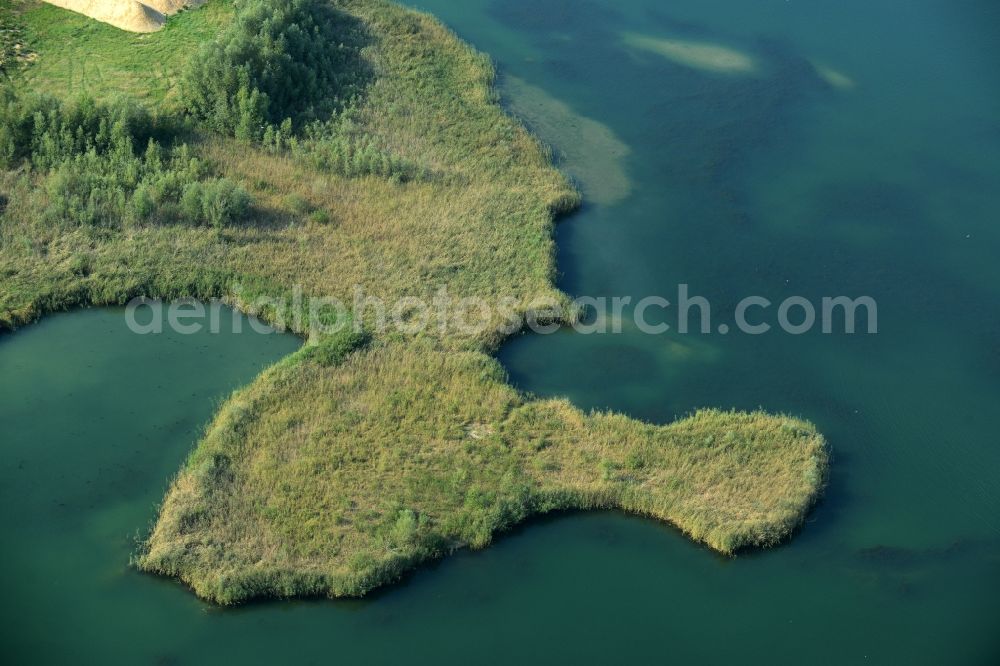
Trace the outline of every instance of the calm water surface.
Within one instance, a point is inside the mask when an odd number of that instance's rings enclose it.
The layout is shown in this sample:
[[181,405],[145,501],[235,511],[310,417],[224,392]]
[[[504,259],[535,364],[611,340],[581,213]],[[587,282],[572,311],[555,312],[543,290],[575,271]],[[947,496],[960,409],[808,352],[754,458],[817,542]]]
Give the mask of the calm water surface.
[[[421,0],[420,7],[432,11],[500,63],[506,100],[561,154],[562,166],[580,181],[589,203],[559,228],[561,287],[572,294],[673,297],[680,282],[711,300],[722,323],[740,297],[871,295],[879,302],[879,335],[713,335],[525,336],[506,345],[501,356],[519,386],[542,395],[567,395],[584,408],[611,408],[662,423],[703,406],[763,408],[809,417],[829,436],[836,458],[828,496],[796,539],[783,548],[730,560],[718,558],[662,525],[604,513],[546,520],[511,534],[483,553],[459,554],[366,601],[274,603],[223,611],[207,606],[173,582],[140,575],[126,566],[135,534],[146,528],[166,485],[223,396],[299,345],[291,336],[140,337],[129,334],[118,311],[92,310],[57,316],[0,341],[0,515],[6,534],[0,554],[0,645],[7,663],[204,663],[230,658],[244,663],[598,661],[866,664],[1000,664],[1000,444],[995,433],[1000,390],[1000,69],[1000,13],[993,2],[778,1]],[[678,55],[678,44],[718,47],[750,67],[722,74]]]

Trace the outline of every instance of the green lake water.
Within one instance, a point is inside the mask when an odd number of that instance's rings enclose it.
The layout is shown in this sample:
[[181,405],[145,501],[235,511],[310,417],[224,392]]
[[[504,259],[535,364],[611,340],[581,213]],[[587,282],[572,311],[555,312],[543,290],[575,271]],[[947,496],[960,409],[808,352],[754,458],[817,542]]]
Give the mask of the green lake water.
[[[829,438],[835,458],[827,496],[792,542],[772,551],[721,559],[655,521],[601,513],[543,519],[503,537],[488,550],[451,557],[364,601],[265,603],[228,611],[206,606],[175,582],[142,575],[127,567],[135,534],[147,528],[164,489],[224,395],[300,344],[288,335],[135,336],[126,330],[121,310],[90,310],[54,316],[0,341],[0,513],[5,535],[0,555],[0,647],[4,663],[200,663],[601,662],[823,664],[1000,664],[1000,263],[1000,5],[991,1],[626,0],[423,0],[419,3],[499,62],[505,98],[562,156],[562,166],[580,181],[588,203],[558,227],[560,286],[572,295],[674,297],[681,282],[711,301],[721,323],[744,296],[872,296],[879,304],[878,335],[639,335],[527,335],[506,344],[500,355],[518,386],[541,395],[567,395],[584,408],[617,410],[662,423],[701,407],[762,408],[811,418]],[[704,69],[722,47],[729,61],[753,66],[728,73]]]

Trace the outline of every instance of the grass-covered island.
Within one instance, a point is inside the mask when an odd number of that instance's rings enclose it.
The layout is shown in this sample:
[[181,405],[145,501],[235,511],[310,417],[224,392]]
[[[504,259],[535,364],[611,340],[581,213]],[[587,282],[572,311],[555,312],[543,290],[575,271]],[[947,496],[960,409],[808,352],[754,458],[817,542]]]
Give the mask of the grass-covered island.
[[[122,304],[133,296],[223,298],[252,311],[258,296],[302,293],[352,302],[355,285],[388,302],[407,296],[431,299],[446,285],[449,298],[506,299],[522,312],[555,297],[553,218],[574,208],[579,198],[536,140],[498,106],[491,63],[430,17],[382,0],[215,0],[172,16],[158,32],[129,33],[38,1],[1,1],[3,90],[0,115],[0,329],[15,329],[51,311],[89,304]],[[465,547],[484,548],[499,532],[534,514],[563,509],[615,508],[663,519],[720,552],[777,544],[795,529],[820,491],[828,462],[825,443],[812,425],[784,415],[704,411],[663,427],[614,414],[581,412],[563,400],[533,400],[513,390],[492,353],[508,333],[499,319],[472,336],[434,323],[414,333],[377,331],[366,312],[354,312],[370,332],[319,336],[228,400],[174,480],[135,562],[144,570],[179,577],[205,599],[230,604],[256,597],[306,595],[355,596],[392,581],[419,562]],[[263,307],[257,314],[295,324],[296,314]]]

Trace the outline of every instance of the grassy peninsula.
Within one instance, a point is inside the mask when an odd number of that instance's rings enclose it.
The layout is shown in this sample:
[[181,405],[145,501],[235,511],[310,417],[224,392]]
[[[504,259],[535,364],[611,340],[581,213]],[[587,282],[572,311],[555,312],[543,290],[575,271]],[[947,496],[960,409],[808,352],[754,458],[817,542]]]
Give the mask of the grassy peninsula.
[[[89,304],[121,304],[133,296],[223,298],[250,311],[257,296],[303,293],[351,302],[354,288],[390,302],[405,296],[430,300],[445,286],[450,298],[506,299],[525,312],[546,299],[564,299],[554,286],[553,220],[579,202],[574,188],[551,164],[547,151],[498,105],[491,63],[430,17],[382,0],[213,1],[170,18],[159,33],[131,34],[38,2],[3,0],[4,88],[0,135],[0,329],[16,329],[51,311]],[[614,508],[663,519],[720,552],[777,544],[797,527],[821,490],[827,464],[826,444],[811,424],[782,415],[704,411],[663,427],[614,414],[581,412],[563,400],[534,400],[512,389],[491,353],[507,335],[498,319],[471,336],[433,323],[412,334],[377,332],[365,311],[351,313],[370,333],[319,336],[228,399],[172,483],[151,533],[135,559],[142,569],[180,578],[202,597],[222,604],[269,596],[357,596],[396,579],[418,563],[464,547],[484,548],[499,532],[534,514],[556,510]],[[260,315],[295,323],[294,314],[263,308]]]

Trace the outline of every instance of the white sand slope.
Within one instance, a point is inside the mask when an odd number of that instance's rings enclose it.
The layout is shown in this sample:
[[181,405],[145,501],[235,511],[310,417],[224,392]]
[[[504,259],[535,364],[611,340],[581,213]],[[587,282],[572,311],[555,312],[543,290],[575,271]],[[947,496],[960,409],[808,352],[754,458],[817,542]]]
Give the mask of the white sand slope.
[[195,6],[202,3],[189,0],[139,0],[144,4],[166,16],[169,16],[178,12],[186,7]]
[[44,0],[50,4],[85,15],[96,20],[107,23],[123,30],[134,32],[154,32],[163,27],[166,17],[188,6],[201,4],[204,0],[131,0]]

